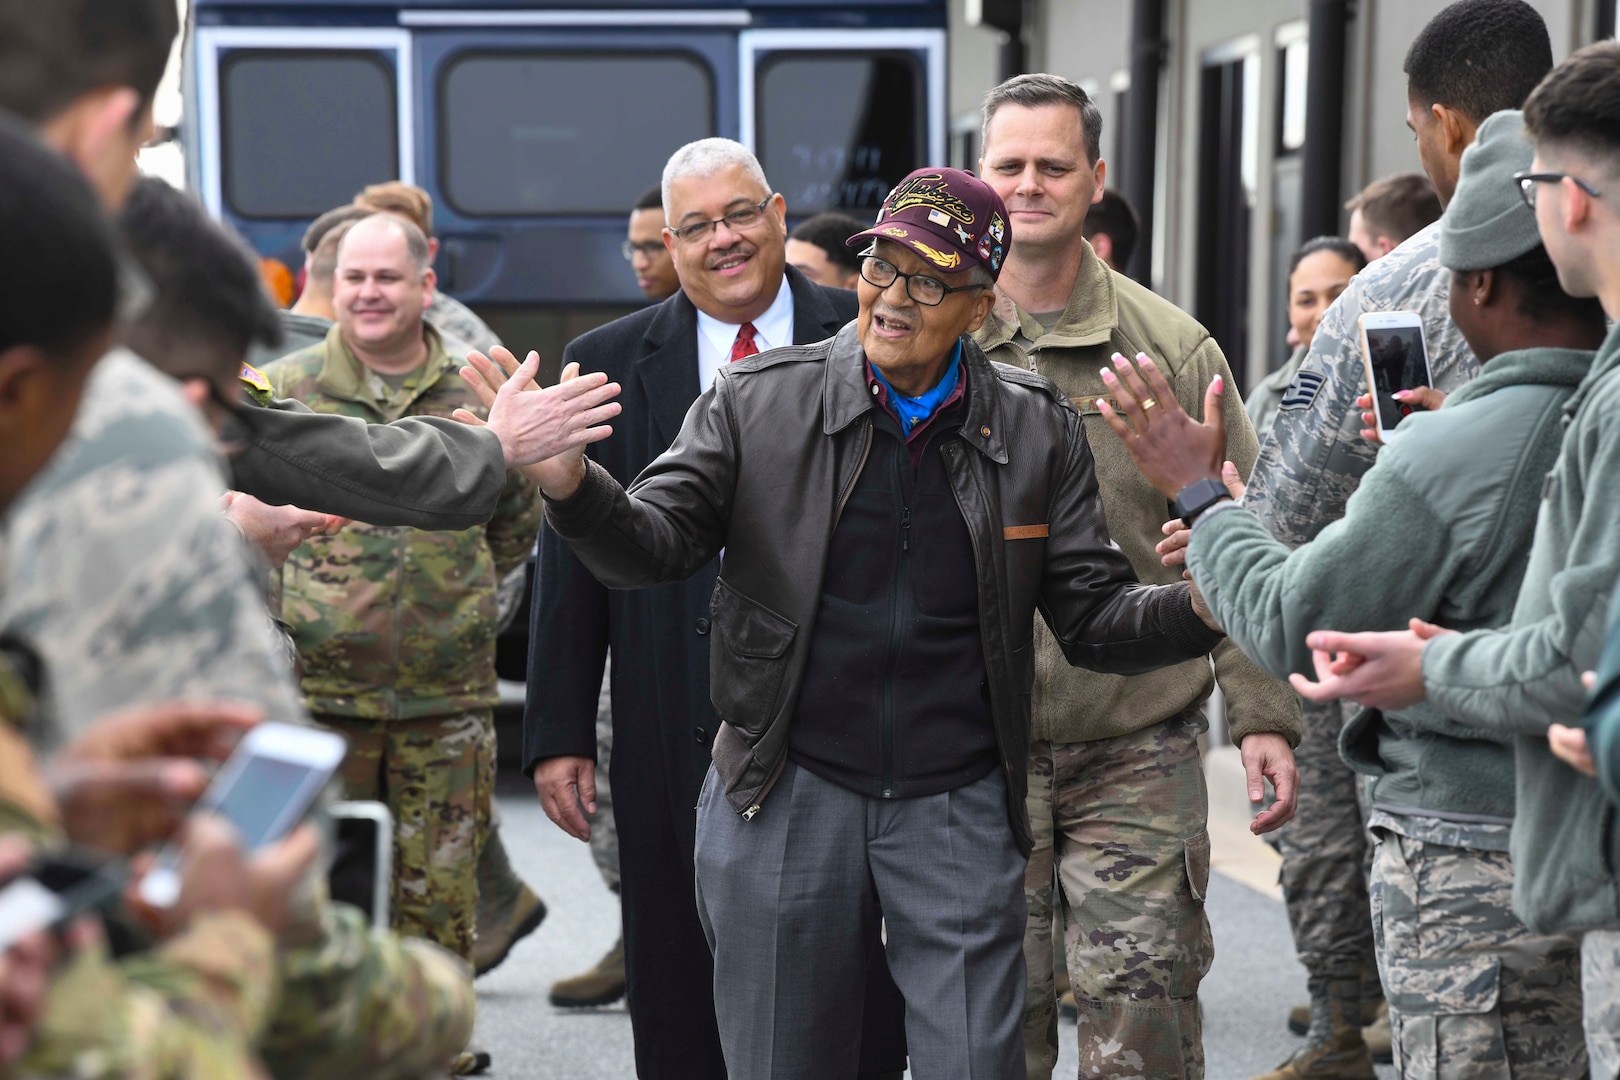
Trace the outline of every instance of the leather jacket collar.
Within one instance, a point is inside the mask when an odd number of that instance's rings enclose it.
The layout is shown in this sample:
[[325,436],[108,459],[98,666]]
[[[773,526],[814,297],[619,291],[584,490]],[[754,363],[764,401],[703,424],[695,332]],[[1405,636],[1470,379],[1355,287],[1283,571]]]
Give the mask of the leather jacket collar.
[[[852,322],[842,328],[835,337],[825,368],[823,395],[824,433],[830,436],[847,427],[876,406],[868,388],[864,374],[865,354],[858,337],[858,322]],[[962,361],[967,378],[966,413],[960,432],[964,441],[998,464],[1005,465],[1009,459],[1003,428],[999,381],[983,351],[970,337],[964,336]]]

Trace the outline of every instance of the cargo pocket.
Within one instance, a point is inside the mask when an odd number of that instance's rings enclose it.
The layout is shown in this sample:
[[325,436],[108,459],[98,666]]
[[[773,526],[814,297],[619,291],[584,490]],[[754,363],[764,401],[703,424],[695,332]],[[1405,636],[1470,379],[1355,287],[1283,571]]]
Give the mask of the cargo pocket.
[[787,667],[786,653],[796,635],[798,625],[732,589],[722,578],[716,584],[710,605],[711,617],[718,634],[718,647],[711,650],[711,694],[718,716],[742,731],[757,738],[772,715]]
[[1212,963],[1214,949],[1211,930],[1204,906],[1210,875],[1210,839],[1206,830],[1184,841],[1183,861],[1189,902],[1177,901],[1174,914],[1166,913],[1174,920],[1168,944],[1172,945],[1173,951],[1164,953],[1162,959],[1170,961],[1166,985],[1169,996],[1176,1001],[1193,1000]]
[[1411,962],[1395,960],[1386,965],[1392,1017],[1392,1042],[1399,1076],[1439,1080],[1511,1080],[1499,1008],[1500,960],[1494,956],[1471,956]]

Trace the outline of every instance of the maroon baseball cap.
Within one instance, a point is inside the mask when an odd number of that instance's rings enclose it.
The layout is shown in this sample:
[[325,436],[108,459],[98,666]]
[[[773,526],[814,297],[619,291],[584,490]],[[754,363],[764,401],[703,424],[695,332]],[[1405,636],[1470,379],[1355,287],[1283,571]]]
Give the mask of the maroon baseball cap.
[[958,272],[977,262],[994,278],[998,278],[1011,237],[1004,201],[989,185],[969,172],[952,168],[923,168],[910,173],[887,196],[872,227],[850,238],[845,244],[852,247],[870,239],[887,239],[905,245],[944,272]]

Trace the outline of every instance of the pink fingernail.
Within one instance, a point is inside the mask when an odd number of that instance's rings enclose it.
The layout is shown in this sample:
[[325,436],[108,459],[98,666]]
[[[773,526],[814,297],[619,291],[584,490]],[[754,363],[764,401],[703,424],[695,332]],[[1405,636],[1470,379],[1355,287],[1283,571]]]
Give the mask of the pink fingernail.
[[1217,393],[1222,393],[1224,388],[1223,377],[1218,375],[1213,382],[1213,387]]

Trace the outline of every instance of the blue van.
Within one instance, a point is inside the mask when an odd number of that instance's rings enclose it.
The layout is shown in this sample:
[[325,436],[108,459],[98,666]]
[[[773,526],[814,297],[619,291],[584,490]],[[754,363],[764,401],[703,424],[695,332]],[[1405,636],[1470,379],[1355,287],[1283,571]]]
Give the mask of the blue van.
[[713,134],[735,138],[754,149],[794,220],[834,207],[867,217],[908,170],[946,158],[946,0],[865,0],[861,4],[768,0],[695,4],[652,0],[579,3],[425,0],[192,0],[192,28],[185,54],[186,119],[182,132],[190,188],[264,254],[300,267],[299,239],[308,221],[372,183],[397,178],[420,185],[434,197],[440,287],[471,305],[518,348],[538,347],[552,363],[572,336],[644,303],[620,251],[629,209],[680,144]]

